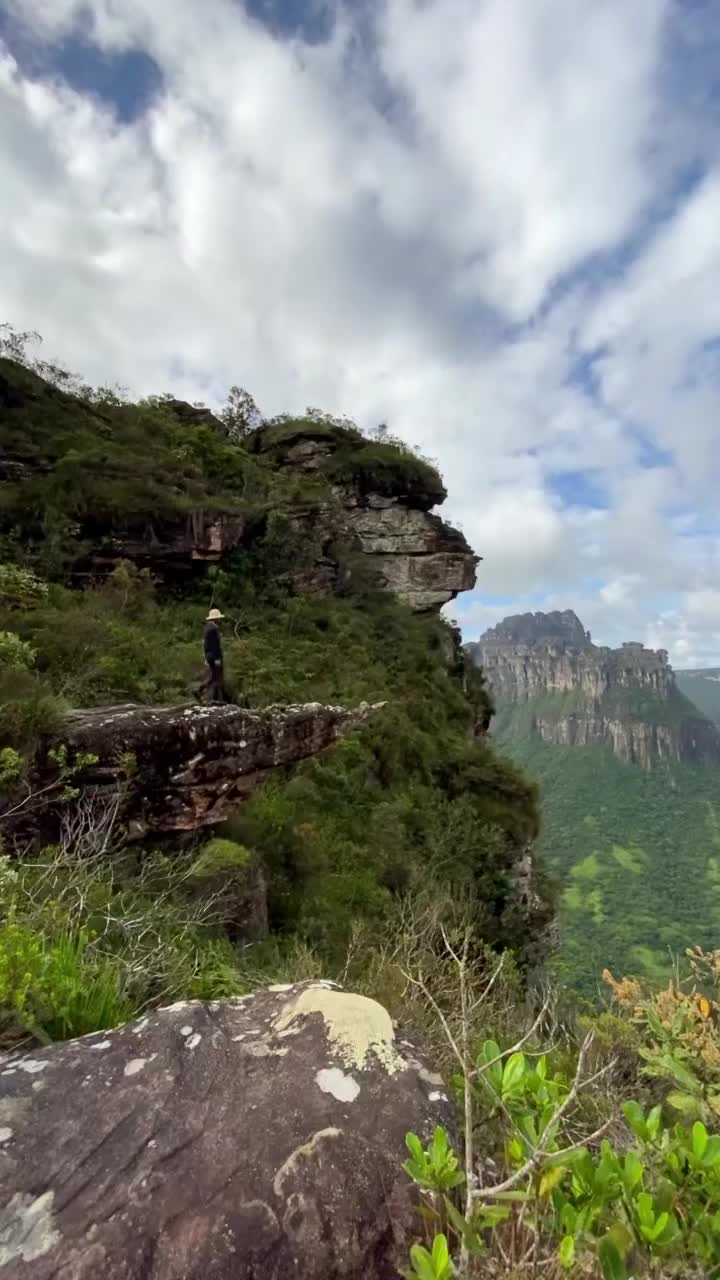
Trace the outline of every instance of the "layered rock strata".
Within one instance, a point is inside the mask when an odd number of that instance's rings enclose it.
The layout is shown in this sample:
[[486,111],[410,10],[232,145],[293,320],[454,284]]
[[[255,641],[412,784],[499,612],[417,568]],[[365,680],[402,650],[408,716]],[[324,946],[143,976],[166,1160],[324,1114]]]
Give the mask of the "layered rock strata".
[[297,706],[273,706],[257,711],[231,706],[197,706],[155,707],[126,705],[71,712],[60,730],[40,747],[28,781],[31,797],[16,803],[2,830],[58,820],[67,786],[95,804],[99,812],[107,808],[135,840],[153,832],[190,831],[220,822],[272,773],[316,754],[368,720],[378,708],[364,704],[352,709],[310,703]]
[[660,761],[687,761],[709,763],[720,761],[720,733],[678,690],[666,650],[651,651],[638,642],[627,642],[617,649],[596,645],[573,611],[513,615],[485,633],[472,649],[473,658],[483,667],[499,709],[526,704],[531,713],[530,729],[549,743],[574,746],[600,742],[608,745],[619,758],[647,768]]

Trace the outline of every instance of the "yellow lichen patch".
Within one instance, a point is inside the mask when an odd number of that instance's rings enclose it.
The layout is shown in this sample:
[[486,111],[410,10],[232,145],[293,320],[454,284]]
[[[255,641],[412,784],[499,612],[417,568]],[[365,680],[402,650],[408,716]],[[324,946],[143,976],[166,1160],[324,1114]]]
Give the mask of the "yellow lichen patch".
[[393,1025],[389,1015],[381,1005],[367,997],[321,987],[310,987],[304,989],[296,998],[285,1005],[274,1024],[274,1031],[280,1032],[288,1028],[297,1018],[320,1012],[324,1020],[328,1040],[344,1065],[358,1069],[364,1068],[371,1054],[390,1074],[394,1074],[406,1065],[395,1049]]

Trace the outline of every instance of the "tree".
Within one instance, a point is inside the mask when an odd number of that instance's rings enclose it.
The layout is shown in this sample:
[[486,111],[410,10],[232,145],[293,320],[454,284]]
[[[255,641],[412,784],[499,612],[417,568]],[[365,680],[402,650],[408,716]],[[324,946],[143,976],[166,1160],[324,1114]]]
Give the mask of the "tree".
[[234,384],[229,390],[226,403],[219,415],[225,427],[229,439],[236,442],[242,440],[262,423],[262,416],[258,407],[251,394],[243,388]]

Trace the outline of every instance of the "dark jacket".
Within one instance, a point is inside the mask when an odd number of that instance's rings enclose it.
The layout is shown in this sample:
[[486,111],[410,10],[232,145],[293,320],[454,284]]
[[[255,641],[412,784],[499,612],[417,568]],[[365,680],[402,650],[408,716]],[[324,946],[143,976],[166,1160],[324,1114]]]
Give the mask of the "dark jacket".
[[204,628],[203,637],[203,645],[205,657],[208,663],[223,663],[223,657],[221,639],[219,630],[217,626],[214,622],[207,622]]

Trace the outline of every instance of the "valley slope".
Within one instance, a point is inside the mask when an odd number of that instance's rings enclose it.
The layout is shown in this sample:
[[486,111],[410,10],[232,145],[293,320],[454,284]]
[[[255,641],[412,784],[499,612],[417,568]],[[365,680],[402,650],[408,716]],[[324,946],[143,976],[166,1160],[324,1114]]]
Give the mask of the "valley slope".
[[559,967],[569,985],[593,994],[602,968],[659,975],[667,970],[671,956],[696,943],[714,945],[720,925],[720,738],[716,728],[680,690],[666,656],[631,642],[615,650],[595,645],[573,612],[516,616],[487,632],[470,651],[484,669],[497,707],[492,740],[542,784],[543,828],[538,847],[561,884]]

